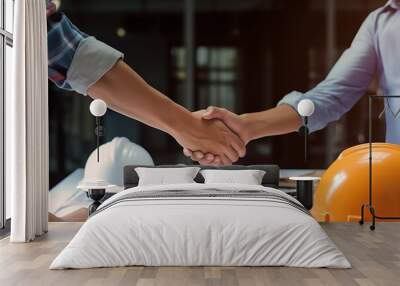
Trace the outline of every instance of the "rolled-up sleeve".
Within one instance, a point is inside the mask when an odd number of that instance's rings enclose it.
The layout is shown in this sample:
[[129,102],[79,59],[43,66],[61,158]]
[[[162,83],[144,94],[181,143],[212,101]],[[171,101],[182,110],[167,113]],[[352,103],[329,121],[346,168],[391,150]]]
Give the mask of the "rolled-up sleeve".
[[311,90],[305,93],[294,91],[285,96],[277,105],[285,104],[289,105],[297,111],[297,105],[301,100],[306,98],[312,100],[315,105],[315,112],[309,119],[309,128],[311,132],[324,128],[329,123],[338,120],[344,114],[351,109],[354,105],[365,93],[375,73],[377,66],[377,57],[374,45],[374,25],[376,12],[372,12],[364,22],[356,35],[350,48],[345,51],[330,72],[324,81]]
[[53,81],[58,87],[68,90],[74,90],[86,96],[88,88],[99,80],[106,72],[110,70],[117,61],[123,57],[122,53],[91,36],[89,36],[81,31],[62,13],[56,11],[55,5],[47,0],[47,17],[48,39],[48,63],[49,79]]
[[109,46],[93,37],[89,37],[81,41],[75,53],[70,66],[68,70],[66,79],[72,89],[86,96],[88,88],[99,80],[106,72],[110,70],[119,59],[123,58],[123,54],[119,51]]

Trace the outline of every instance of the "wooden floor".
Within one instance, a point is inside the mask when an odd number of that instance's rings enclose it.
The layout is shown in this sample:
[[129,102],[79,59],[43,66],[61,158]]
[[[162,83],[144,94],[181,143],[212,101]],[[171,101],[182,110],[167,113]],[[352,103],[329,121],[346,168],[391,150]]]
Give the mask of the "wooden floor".
[[371,232],[366,225],[362,227],[356,224],[345,224],[335,223],[322,225],[351,262],[354,268],[348,270],[322,269],[308,269],[277,267],[134,267],[79,270],[48,270],[48,266],[55,257],[59,253],[80,227],[82,223],[51,223],[49,233],[41,239],[29,244],[10,244],[7,238],[0,241],[0,286],[35,285],[66,285],[70,286],[81,285],[138,285],[142,286],[165,285],[169,286],[190,285],[225,285],[229,286],[240,285],[246,286],[277,285],[382,285],[386,286],[395,285],[400,285],[400,223],[379,223],[375,232]]

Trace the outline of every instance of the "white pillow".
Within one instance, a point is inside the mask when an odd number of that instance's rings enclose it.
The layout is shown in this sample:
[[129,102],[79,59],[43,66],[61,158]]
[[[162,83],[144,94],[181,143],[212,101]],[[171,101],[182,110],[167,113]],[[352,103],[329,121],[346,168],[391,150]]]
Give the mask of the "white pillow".
[[236,184],[258,185],[262,185],[262,180],[266,172],[261,170],[222,170],[208,169],[200,171],[205,180],[205,184],[217,183]]
[[171,168],[156,168],[136,167],[135,170],[139,176],[139,180],[138,185],[141,186],[155,185],[176,184],[195,183],[194,179],[198,173],[200,169],[199,167],[193,167]]

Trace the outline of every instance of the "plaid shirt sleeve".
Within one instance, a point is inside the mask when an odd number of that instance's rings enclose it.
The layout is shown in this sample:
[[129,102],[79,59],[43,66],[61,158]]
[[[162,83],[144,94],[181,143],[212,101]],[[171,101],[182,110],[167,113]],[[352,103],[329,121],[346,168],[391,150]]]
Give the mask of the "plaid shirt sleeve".
[[47,18],[48,40],[48,69],[49,77],[58,87],[69,90],[73,90],[66,79],[68,70],[71,64],[72,60],[80,42],[88,36],[82,32],[70,22],[68,18],[63,14],[56,11],[56,7],[53,3],[49,2],[47,4]]
[[48,69],[49,79],[53,81],[58,87],[68,90],[73,90],[86,95],[87,89],[104,75],[119,59],[124,57],[122,53],[86,34],[79,30],[64,14],[57,11],[56,7],[51,1],[47,0],[46,11],[47,17],[48,39]]

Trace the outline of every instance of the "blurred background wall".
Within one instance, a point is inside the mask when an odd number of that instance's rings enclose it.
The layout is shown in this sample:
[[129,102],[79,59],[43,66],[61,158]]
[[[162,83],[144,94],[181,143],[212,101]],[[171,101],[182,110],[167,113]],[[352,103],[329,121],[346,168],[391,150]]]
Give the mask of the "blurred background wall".
[[[260,111],[274,106],[284,95],[293,90],[307,91],[321,81],[341,54],[350,44],[362,22],[371,11],[385,4],[384,0],[177,0],[59,0],[62,11],[82,30],[124,52],[126,62],[153,86],[190,110],[196,110],[212,105],[221,106],[238,113]],[[302,152],[302,140],[296,133],[257,140],[248,144],[248,156],[237,163],[244,164],[258,164],[275,163],[284,168],[325,168],[347,147],[367,141],[367,99],[363,98],[343,119],[312,135],[310,141],[310,163],[304,164]],[[50,83],[50,170],[51,186],[77,168],[83,167],[91,151],[95,148],[94,119],[87,111],[91,98],[60,90]],[[124,136],[146,148],[154,158],[156,164],[189,163],[181,154],[181,147],[168,135],[113,112],[108,112],[105,118],[106,142],[117,136]],[[376,119],[374,140],[384,140],[384,125]],[[367,93],[377,93],[375,81]],[[377,104],[374,108],[378,112],[382,107]]]

